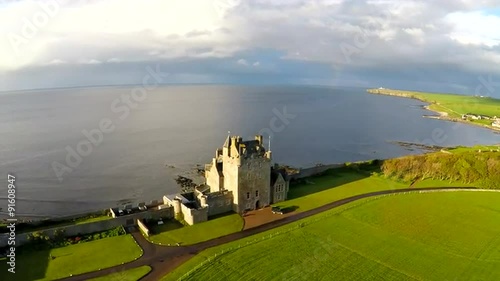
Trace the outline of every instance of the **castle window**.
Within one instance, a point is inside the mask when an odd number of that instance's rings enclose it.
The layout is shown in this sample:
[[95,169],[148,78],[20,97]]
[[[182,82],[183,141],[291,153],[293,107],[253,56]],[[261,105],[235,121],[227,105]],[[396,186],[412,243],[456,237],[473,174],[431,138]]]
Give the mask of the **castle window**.
[[256,190],[255,195],[257,197],[259,197],[259,192],[260,191]]
[[250,192],[247,192],[247,199],[250,199]]

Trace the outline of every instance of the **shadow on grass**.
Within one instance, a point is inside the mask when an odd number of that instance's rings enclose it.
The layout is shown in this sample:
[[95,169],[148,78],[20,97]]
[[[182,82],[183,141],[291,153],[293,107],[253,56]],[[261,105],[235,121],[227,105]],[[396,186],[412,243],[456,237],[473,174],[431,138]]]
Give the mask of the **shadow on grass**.
[[184,225],[178,221],[174,219],[164,221],[164,224],[160,225],[156,224],[148,224],[148,227],[151,232],[152,236],[160,233],[177,229],[184,227]]
[[0,259],[0,280],[37,280],[45,278],[49,263],[50,255],[50,249],[33,250],[22,247],[16,249],[15,266],[15,274],[8,272],[9,266],[6,259]]
[[290,184],[290,189],[288,193],[288,200],[298,198],[333,188],[369,177],[374,173],[380,173],[380,167],[376,165],[358,168],[354,167],[346,167],[328,170],[321,174],[313,176],[292,181]]
[[228,212],[216,215],[210,216],[208,219],[208,221],[224,217],[235,214],[235,212],[234,211],[230,211]]

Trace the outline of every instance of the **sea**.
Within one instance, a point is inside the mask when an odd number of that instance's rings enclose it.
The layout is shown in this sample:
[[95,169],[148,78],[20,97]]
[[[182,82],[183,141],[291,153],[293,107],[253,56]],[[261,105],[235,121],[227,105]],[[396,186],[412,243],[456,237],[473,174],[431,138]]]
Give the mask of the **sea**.
[[161,200],[162,196],[180,191],[174,179],[179,175],[189,177],[200,183],[203,179],[197,172],[214,157],[217,148],[221,147],[228,134],[241,136],[245,139],[253,139],[256,134],[263,134],[266,148],[272,150],[273,162],[300,167],[375,159],[383,159],[418,153],[423,151],[401,146],[394,142],[406,142],[442,146],[450,146],[500,143],[500,135],[488,129],[423,117],[434,114],[422,107],[426,104],[412,99],[368,94],[364,88],[340,88],[313,86],[244,86],[222,85],[170,85],[145,89],[138,86],[72,88],[7,92],[0,93],[0,172],[4,180],[0,182],[0,215],[5,218],[7,210],[7,174],[15,175],[16,197],[16,212],[19,217],[36,218],[65,216],[128,204]]

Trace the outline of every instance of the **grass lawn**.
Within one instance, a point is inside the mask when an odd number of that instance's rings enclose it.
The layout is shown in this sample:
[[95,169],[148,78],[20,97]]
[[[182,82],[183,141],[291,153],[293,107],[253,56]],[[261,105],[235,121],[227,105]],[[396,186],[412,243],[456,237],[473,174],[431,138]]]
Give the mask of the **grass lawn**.
[[136,281],[140,279],[150,272],[151,271],[151,267],[147,266],[143,266],[135,268],[132,269],[114,273],[101,277],[87,280],[90,281]]
[[163,225],[155,226],[150,229],[153,233],[159,233],[150,236],[149,239],[151,242],[164,245],[180,243],[184,245],[194,244],[236,232],[241,231],[243,227],[243,219],[237,214],[232,213],[216,217],[204,222],[190,226],[184,226],[176,221],[168,221]]
[[[395,189],[408,188],[411,183],[403,183],[384,178],[385,177],[371,175],[367,173],[361,173],[353,171],[347,171],[339,169],[328,173],[327,175],[311,177],[307,179],[308,183],[298,184],[291,184],[288,196],[288,200],[273,205],[285,208],[289,208],[300,212],[316,208],[337,200],[361,194],[383,190],[390,190]],[[437,186],[447,186],[447,182],[436,182]]]
[[[367,92],[383,94],[388,94],[418,99],[430,103],[429,109],[436,111],[444,112],[448,113],[448,116],[452,118],[461,118],[462,114],[470,113],[482,115],[486,115],[492,117],[500,115],[500,99],[496,99],[487,97],[480,97],[460,95],[451,94],[431,93],[411,91],[384,89],[371,89]],[[470,122],[491,127],[492,120],[471,120]]]
[[302,220],[298,222],[206,250],[182,265],[161,280],[177,280],[182,277],[187,280],[329,280],[458,280],[500,280],[500,192],[486,192],[460,191],[456,192],[441,192],[401,194],[364,199]]
[[[112,237],[54,249],[20,253],[16,254],[16,274],[7,277],[7,265],[4,261],[0,261],[0,280],[52,280],[67,277],[71,274],[75,275],[109,267],[134,260],[142,255],[142,251],[131,235],[121,235],[123,236]],[[56,258],[51,260],[50,255]]]
[[475,152],[478,152],[480,149],[483,153],[484,152],[492,150],[495,151],[500,149],[500,144],[498,145],[493,145],[489,146],[485,145],[480,145],[476,146],[468,147],[461,146],[449,149],[446,150],[452,153]]

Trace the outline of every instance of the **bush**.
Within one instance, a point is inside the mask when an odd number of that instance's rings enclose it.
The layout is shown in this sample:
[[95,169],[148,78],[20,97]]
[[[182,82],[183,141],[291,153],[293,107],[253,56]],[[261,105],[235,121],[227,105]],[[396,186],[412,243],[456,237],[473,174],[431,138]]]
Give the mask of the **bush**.
[[452,181],[456,181],[464,183],[474,183],[483,188],[500,188],[500,154],[495,152],[485,152],[481,153],[471,152],[462,152],[453,154],[435,153],[391,159],[383,161],[381,168],[383,174],[387,177],[408,182],[420,179],[431,179]]

